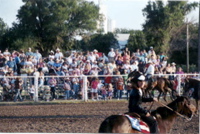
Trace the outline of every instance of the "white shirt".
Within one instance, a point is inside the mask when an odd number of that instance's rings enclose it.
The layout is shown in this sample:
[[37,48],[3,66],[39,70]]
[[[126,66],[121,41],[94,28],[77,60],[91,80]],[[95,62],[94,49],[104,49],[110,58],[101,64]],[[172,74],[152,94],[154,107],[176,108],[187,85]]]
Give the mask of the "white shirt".
[[115,55],[116,55],[114,51],[110,51],[108,54],[108,57],[115,57]]
[[150,66],[147,68],[146,74],[145,72],[146,75],[149,74],[153,75],[155,70],[154,65],[150,64],[152,65],[148,65]]
[[61,52],[57,53],[55,53],[55,58],[57,59],[61,59],[63,57],[63,53]]

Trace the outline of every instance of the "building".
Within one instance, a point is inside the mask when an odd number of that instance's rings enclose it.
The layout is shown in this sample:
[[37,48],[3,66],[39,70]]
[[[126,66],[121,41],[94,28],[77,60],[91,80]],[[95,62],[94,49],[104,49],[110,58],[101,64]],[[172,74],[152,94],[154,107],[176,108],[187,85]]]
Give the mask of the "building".
[[130,34],[117,34],[116,38],[118,41],[119,47],[118,45],[119,50],[121,50],[125,48],[127,43],[128,43],[128,41]]

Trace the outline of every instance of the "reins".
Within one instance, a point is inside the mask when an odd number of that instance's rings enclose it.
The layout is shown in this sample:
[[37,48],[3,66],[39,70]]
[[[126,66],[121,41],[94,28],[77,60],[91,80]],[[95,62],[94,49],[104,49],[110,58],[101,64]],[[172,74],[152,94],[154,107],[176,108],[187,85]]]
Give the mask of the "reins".
[[179,116],[189,121],[192,120],[190,118],[186,117],[185,116],[181,114],[176,111],[175,111],[171,108],[164,104],[158,101],[156,102],[158,103],[165,107],[174,112]]

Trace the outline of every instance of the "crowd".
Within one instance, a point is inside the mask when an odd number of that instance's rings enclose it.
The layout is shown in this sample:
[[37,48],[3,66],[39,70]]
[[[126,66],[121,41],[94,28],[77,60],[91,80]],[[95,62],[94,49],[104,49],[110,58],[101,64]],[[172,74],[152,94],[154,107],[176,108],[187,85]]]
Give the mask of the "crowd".
[[[55,95],[56,87],[60,79],[63,81],[63,88],[65,91],[65,99],[78,99],[79,94],[82,90],[83,86],[83,81],[82,77],[76,77],[78,76],[87,75],[92,77],[88,77],[88,87],[90,88],[91,96],[91,100],[98,100],[100,94],[102,97],[102,99],[112,99],[113,96],[118,99],[122,99],[123,90],[127,90],[126,84],[126,80],[127,74],[132,71],[137,70],[144,73],[147,78],[154,74],[176,74],[174,73],[183,74],[182,68],[176,69],[176,63],[168,63],[168,57],[164,53],[156,54],[152,46],[148,51],[139,49],[135,52],[130,52],[128,48],[126,48],[121,52],[112,48],[110,50],[107,54],[99,53],[98,50],[89,51],[85,52],[86,53],[73,51],[68,54],[62,53],[58,47],[55,51],[55,53],[52,49],[47,57],[43,57],[41,53],[37,50],[33,51],[29,47],[27,52],[22,51],[24,50],[9,52],[8,48],[3,52],[0,51],[0,76],[16,76],[25,75],[32,76],[37,72],[39,75],[39,88],[45,85],[49,85],[51,89],[52,100],[56,99]],[[15,78],[11,77],[2,77],[1,84],[3,88],[4,86],[4,91],[11,90],[15,91],[15,96],[14,101],[17,101],[18,97],[22,102],[22,98],[20,94],[23,88]],[[29,89],[32,97],[34,92],[34,87],[32,86]],[[61,79],[56,78],[52,76],[67,76],[65,78]],[[20,83],[26,83],[22,78]],[[100,75],[109,75],[105,77]],[[44,76],[51,76],[47,78]],[[33,80],[32,83],[33,86]]]

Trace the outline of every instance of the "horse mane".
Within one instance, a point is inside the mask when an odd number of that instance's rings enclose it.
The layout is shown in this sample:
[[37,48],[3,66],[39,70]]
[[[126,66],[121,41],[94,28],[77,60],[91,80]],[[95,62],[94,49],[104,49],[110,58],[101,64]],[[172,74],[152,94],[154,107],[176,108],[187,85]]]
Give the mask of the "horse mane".
[[166,119],[170,117],[176,116],[176,114],[177,113],[173,112],[179,110],[178,103],[182,102],[186,99],[189,100],[185,97],[181,96],[182,97],[179,97],[174,101],[168,104],[167,106],[174,110],[174,111],[171,110],[165,107],[159,107],[155,110],[150,113],[154,116],[160,116],[163,118],[161,119]]

